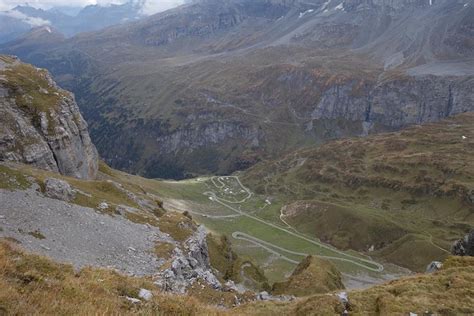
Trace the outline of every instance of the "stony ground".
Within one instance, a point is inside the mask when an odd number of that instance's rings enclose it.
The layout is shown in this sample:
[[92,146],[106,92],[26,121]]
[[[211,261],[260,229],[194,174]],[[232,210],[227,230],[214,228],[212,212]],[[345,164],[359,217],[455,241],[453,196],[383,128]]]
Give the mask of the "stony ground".
[[44,197],[33,189],[25,191],[10,191],[0,190],[0,237],[10,237],[20,242],[23,248],[46,255],[60,262],[72,263],[76,268],[90,265],[115,268],[123,272],[135,275],[142,275],[153,274],[163,262],[151,253],[156,241],[170,239],[166,235],[160,232],[158,228],[147,225],[136,224],[119,216],[114,217],[99,213],[95,210]]

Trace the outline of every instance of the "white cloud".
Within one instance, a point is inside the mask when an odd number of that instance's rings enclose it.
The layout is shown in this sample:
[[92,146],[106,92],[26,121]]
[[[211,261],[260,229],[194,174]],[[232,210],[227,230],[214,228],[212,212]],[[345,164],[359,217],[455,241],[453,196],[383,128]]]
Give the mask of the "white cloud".
[[[0,11],[11,10],[13,7],[27,3],[32,6],[37,8],[48,9],[56,6],[77,7],[84,7],[88,5],[97,5],[105,6],[113,4],[123,4],[130,0],[0,0]],[[137,2],[144,2],[143,13],[146,14],[151,14],[169,9],[182,4],[186,1],[184,0],[131,0]]]
[[159,12],[164,11],[185,3],[185,1],[183,0],[152,0],[148,0],[143,4],[142,13],[146,15],[150,15]]
[[28,24],[33,27],[37,27],[45,25],[51,25],[50,21],[45,20],[40,18],[32,17],[30,17],[20,12],[15,10],[11,10],[11,11],[0,12],[0,15],[8,16],[12,18],[20,20]]

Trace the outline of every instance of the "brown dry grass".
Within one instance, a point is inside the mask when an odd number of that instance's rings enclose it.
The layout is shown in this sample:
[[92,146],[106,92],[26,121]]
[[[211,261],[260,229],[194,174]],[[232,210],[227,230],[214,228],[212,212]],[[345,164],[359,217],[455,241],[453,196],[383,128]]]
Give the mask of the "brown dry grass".
[[331,262],[311,256],[307,256],[295,269],[287,281],[274,284],[272,293],[276,295],[283,294],[299,296],[299,297],[330,292],[339,289],[344,289],[340,273]]
[[[195,298],[164,294],[156,289],[151,280],[147,278],[134,278],[125,276],[109,270],[86,268],[76,273],[70,265],[57,264],[45,258],[35,255],[26,254],[7,242],[3,240],[0,244],[0,313],[15,315],[116,315],[120,314],[161,315],[218,315],[222,313],[214,308],[208,307],[199,302]],[[136,298],[141,287],[151,290],[154,295],[152,301],[133,304],[126,300],[125,296]]]
[[[285,303],[277,302],[263,302],[247,303],[237,308],[227,310],[203,304],[192,296],[199,296],[215,304],[233,305],[234,294],[230,293],[219,295],[214,291],[197,283],[191,290],[190,296],[170,295],[157,291],[150,278],[129,277],[110,270],[86,268],[76,272],[70,265],[58,264],[40,256],[27,254],[3,240],[0,244],[0,313],[16,315],[147,315],[299,315],[333,315],[342,313],[343,307],[336,297],[330,294],[312,296]],[[443,269],[433,274],[418,275],[394,281],[364,290],[349,292],[351,315],[405,315],[411,312],[422,314],[427,311],[439,315],[474,314],[474,257],[454,257],[447,260]],[[137,298],[140,288],[150,289],[154,295],[151,301],[132,304],[125,297]],[[245,302],[252,298],[244,295],[240,299]]]
[[[427,311],[429,315],[474,315],[474,289],[472,285],[474,281],[474,257],[454,257],[447,260],[443,269],[433,274],[426,274],[405,278],[363,290],[349,292],[350,303],[349,308],[350,315],[407,315],[411,312],[424,316]],[[344,308],[335,295],[324,294],[305,298],[288,304],[267,302],[250,304],[241,307],[237,311],[243,313],[251,313],[255,315],[340,315]]]

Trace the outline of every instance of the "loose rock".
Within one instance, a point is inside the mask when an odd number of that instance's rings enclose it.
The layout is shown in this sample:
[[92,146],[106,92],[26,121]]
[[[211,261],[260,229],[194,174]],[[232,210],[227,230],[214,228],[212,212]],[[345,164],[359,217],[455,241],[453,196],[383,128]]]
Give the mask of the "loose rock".
[[48,197],[68,202],[74,199],[75,195],[74,191],[69,184],[65,181],[53,178],[48,178],[45,182],[45,195]]
[[437,261],[433,261],[427,266],[426,271],[428,273],[433,273],[441,269],[443,265],[441,262]]
[[146,301],[152,300],[153,296],[152,292],[146,289],[140,289],[139,294],[139,298],[144,299]]

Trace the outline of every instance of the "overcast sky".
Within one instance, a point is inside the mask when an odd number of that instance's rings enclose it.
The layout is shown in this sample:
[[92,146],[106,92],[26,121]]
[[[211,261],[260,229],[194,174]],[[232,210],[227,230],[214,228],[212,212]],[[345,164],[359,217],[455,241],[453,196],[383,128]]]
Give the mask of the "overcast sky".
[[[126,0],[29,0],[25,1],[17,0],[0,0],[0,11],[8,10],[19,4],[23,4],[27,3],[35,7],[46,9],[56,6],[82,7],[93,4],[107,5],[110,4],[118,4],[123,3],[128,1]],[[184,0],[147,0],[146,3],[145,13],[150,14],[165,10],[171,8],[184,2]]]

